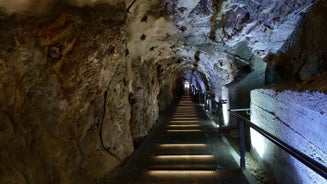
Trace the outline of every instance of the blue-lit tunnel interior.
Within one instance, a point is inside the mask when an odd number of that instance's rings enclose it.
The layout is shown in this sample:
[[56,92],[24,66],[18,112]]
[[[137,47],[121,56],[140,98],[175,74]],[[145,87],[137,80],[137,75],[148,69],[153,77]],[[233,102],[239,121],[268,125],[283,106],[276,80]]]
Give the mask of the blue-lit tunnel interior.
[[[240,113],[256,125],[292,146],[326,168],[327,162],[327,139],[325,135],[327,128],[327,61],[327,37],[326,0],[279,0],[151,0],[147,1],[129,0],[43,0],[0,0],[0,183],[113,183],[131,158],[156,128],[167,122],[173,123],[166,126],[175,133],[183,128],[197,132],[200,126],[210,136],[224,136],[236,151],[240,134],[238,130],[239,121],[229,110]],[[247,163],[248,171],[255,168],[257,172],[250,173],[258,183],[327,183],[325,179],[264,138],[254,130],[246,126],[245,130],[247,154],[252,163]],[[213,172],[182,172],[174,175],[197,175],[200,183],[205,176],[221,179],[221,175]],[[169,118],[185,118],[191,121],[194,116],[199,115],[199,125],[187,125],[169,121]],[[167,160],[187,160],[189,155],[185,157],[168,157],[164,155],[154,155],[150,160],[160,164]],[[211,153],[206,153],[206,157],[197,155],[190,160],[203,159],[205,163],[212,161]],[[149,178],[156,174],[168,176],[170,172],[149,172]],[[265,173],[263,177],[254,173]]]

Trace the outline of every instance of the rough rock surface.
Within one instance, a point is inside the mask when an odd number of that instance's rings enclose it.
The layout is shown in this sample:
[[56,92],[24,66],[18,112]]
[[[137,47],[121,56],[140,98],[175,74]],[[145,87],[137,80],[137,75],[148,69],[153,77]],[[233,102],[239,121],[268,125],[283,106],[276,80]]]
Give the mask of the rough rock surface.
[[[266,59],[270,67],[278,72],[281,78],[285,80],[289,80],[304,81],[309,79],[310,77],[324,73],[326,73],[327,67],[327,62],[326,58],[327,48],[325,43],[327,42],[327,37],[326,33],[327,29],[327,20],[324,18],[327,16],[327,12],[325,11],[327,7],[327,1],[321,1],[312,7],[312,8],[307,14],[301,25],[304,26],[299,29],[298,37],[293,38],[294,43],[287,51],[283,53],[277,54],[277,56],[271,56]],[[319,85],[314,85],[310,87],[316,88],[320,86]],[[317,79],[312,78],[311,83]],[[324,77],[318,77],[322,79]],[[325,80],[325,86],[327,83]]]
[[131,105],[131,118],[130,125],[132,132],[131,132],[134,140],[141,138],[147,135],[149,131],[156,122],[158,118],[159,109],[157,97],[158,96],[160,87],[159,86],[157,72],[157,66],[152,64],[154,63],[150,61],[146,61],[142,63],[138,62],[133,62],[133,71],[135,72],[135,76],[133,86],[134,91],[129,94],[129,101]]
[[132,139],[129,127],[130,109],[128,98],[129,94],[126,75],[127,65],[125,61],[126,39],[124,31],[126,18],[124,12],[125,6],[112,7],[107,5],[79,9],[71,7],[57,7],[58,13],[46,14],[43,18],[1,15],[1,26],[0,65],[0,117],[1,121],[0,138],[1,145],[0,158],[0,180],[9,183],[87,183],[106,174],[132,153],[133,149]]
[[[327,143],[325,133],[327,129],[327,98],[326,94],[315,92],[302,92],[302,93],[291,91],[276,92],[272,90],[255,90],[251,92],[251,121],[283,141],[309,156],[321,164],[327,166],[327,150],[325,146]],[[264,166],[273,172],[278,183],[325,183],[326,180],[302,164],[294,158],[284,152],[268,140],[251,130],[252,151]]]
[[222,90],[226,84],[248,81],[254,83],[251,77],[245,78],[248,73],[256,70],[260,57],[266,60],[271,71],[278,71],[282,79],[291,79],[304,80],[301,90],[314,85],[319,90],[326,90],[326,82],[321,78],[326,78],[326,18],[326,1],[299,0],[295,1],[249,0],[198,0],[194,1],[178,0],[125,1],[117,0],[63,0],[59,3],[54,0],[14,0],[10,1],[0,0],[0,116],[1,120],[0,131],[1,151],[0,179],[14,183],[83,183],[100,178],[117,166],[133,152],[133,142],[146,135],[157,120],[159,108],[163,109],[175,98],[182,80],[190,80],[200,92],[210,93],[217,100],[221,98]]

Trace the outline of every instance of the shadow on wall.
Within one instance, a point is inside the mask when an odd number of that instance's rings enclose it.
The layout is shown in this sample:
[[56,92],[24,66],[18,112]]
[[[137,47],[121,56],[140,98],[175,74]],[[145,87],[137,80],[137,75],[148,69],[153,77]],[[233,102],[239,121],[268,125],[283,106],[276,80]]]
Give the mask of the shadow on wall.
[[236,83],[232,83],[227,85],[223,88],[222,97],[223,99],[227,99],[228,104],[225,104],[224,113],[225,124],[233,126],[237,126],[237,120],[233,116],[229,121],[229,112],[227,112],[228,109],[247,108],[251,107],[250,106],[250,94],[251,90],[261,88],[266,85],[265,84],[265,77],[266,63],[260,58],[256,56],[254,56],[249,63],[250,63],[252,70],[252,72],[245,76],[243,79]]

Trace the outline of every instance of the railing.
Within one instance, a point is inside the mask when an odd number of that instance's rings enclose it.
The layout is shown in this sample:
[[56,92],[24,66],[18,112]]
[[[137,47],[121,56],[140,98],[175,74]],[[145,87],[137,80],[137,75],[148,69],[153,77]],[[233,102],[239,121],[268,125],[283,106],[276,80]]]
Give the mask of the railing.
[[[327,179],[327,167],[326,167],[315,160],[306,155],[278,138],[270,133],[261,128],[238,113],[236,112],[245,111],[248,115],[251,108],[245,108],[241,109],[229,109],[228,111],[239,120],[240,140],[240,167],[245,170],[245,151],[246,153],[245,144],[245,124],[255,130],[263,136],[272,142],[280,148],[292,156],[311,169],[324,178]],[[207,95],[204,93],[199,93],[198,96],[200,105],[202,103],[204,104],[204,108],[210,112],[212,112],[212,106],[209,106],[210,109],[206,109],[207,99],[211,100],[211,102],[217,109],[215,110],[219,113],[222,109],[221,105],[227,102],[224,100],[220,100],[220,102],[216,102],[213,98],[207,98]],[[222,130],[222,121],[218,122],[219,126],[219,132],[223,131]],[[221,117],[221,114],[218,115]]]
[[227,100],[222,99],[218,102],[212,97],[206,93],[199,93],[197,96],[197,97],[199,101],[200,105],[202,105],[207,114],[211,119],[214,111],[217,115],[219,118],[218,122],[214,122],[218,124],[219,129],[219,133],[222,133],[223,129],[222,110],[222,104],[226,104],[227,102]]
[[237,113],[233,110],[229,110],[229,112],[233,115],[239,120],[240,136],[240,164],[241,168],[245,168],[245,135],[244,128],[245,130],[244,124],[245,124],[252,128],[279,147],[280,148],[295,158],[314,171],[326,179],[327,179],[327,167],[326,167],[298,150],[266,131],[261,128],[241,115]]
[[246,112],[246,114],[250,115],[250,108],[242,108],[238,109],[233,109],[230,111],[237,112]]

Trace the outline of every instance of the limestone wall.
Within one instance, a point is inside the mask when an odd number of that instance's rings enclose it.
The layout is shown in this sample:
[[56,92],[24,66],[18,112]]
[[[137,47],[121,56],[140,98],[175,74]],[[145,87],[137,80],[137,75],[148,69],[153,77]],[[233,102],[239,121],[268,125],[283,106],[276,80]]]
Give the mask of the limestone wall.
[[7,15],[0,12],[0,41],[0,179],[0,183],[89,183],[105,176],[116,168],[134,152],[133,141],[148,134],[153,125],[157,121],[159,109],[157,97],[160,89],[159,83],[158,64],[150,60],[133,59],[132,63],[129,57],[127,32],[128,28],[126,8],[123,2],[116,5],[103,4],[96,6],[79,8],[59,3],[51,7],[57,11],[43,12],[42,16],[30,14],[17,14]]
[[[1,35],[0,50],[0,178],[0,183],[89,183],[106,175],[130,155],[133,151],[132,131],[130,127],[131,111],[128,84],[126,54],[126,7],[122,4],[114,7],[108,5],[80,8],[59,5],[55,7],[56,11],[46,13],[41,16],[8,15],[0,14]],[[150,121],[156,121],[157,103],[152,96],[148,98],[152,103],[145,102],[143,115],[153,117]],[[132,123],[144,120],[137,117]]]
[[130,124],[132,136],[134,140],[142,138],[148,134],[152,127],[156,122],[158,118],[159,108],[157,97],[159,93],[160,88],[156,70],[157,66],[150,61],[143,62],[135,62],[133,69],[135,76],[133,86],[133,92],[130,93],[131,113],[131,120]]
[[[327,95],[322,93],[312,92],[301,92],[287,91],[277,92],[273,90],[263,89],[251,91],[251,121],[262,128],[276,136],[295,148],[311,157],[325,166],[327,165],[327,139],[326,135],[327,127]],[[290,156],[286,154],[270,142],[251,130],[251,136],[252,152],[258,159],[262,159],[261,162],[266,168],[270,169],[274,173],[278,183],[326,183],[326,180],[319,176]]]

